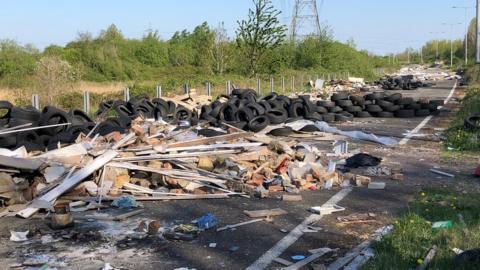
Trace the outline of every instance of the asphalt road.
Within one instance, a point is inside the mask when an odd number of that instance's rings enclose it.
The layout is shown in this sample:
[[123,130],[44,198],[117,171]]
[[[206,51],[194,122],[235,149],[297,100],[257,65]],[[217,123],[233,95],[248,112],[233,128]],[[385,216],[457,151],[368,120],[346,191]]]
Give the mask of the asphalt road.
[[[145,203],[145,212],[126,221],[114,224],[97,222],[78,221],[75,227],[68,232],[55,232],[49,229],[45,220],[24,220],[17,218],[2,218],[0,225],[0,270],[31,255],[51,254],[59,258],[73,255],[79,260],[69,263],[70,269],[100,269],[106,262],[120,269],[173,269],[183,267],[199,269],[243,269],[250,265],[311,214],[307,210],[312,206],[320,206],[340,190],[302,191],[303,200],[299,202],[286,202],[280,200],[281,193],[272,195],[269,199],[256,199],[236,198],[216,200],[153,202]],[[404,169],[405,179],[402,183],[382,177],[374,177],[374,181],[384,181],[387,185],[386,190],[371,190],[364,187],[357,187],[339,203],[346,211],[326,216],[313,226],[322,228],[317,232],[307,232],[283,253],[280,257],[290,260],[293,255],[309,255],[307,250],[323,247],[338,248],[337,252],[322,257],[316,262],[328,264],[366,239],[376,229],[392,222],[407,206],[415,194],[424,186],[448,184],[451,180],[434,175],[427,170],[434,165],[453,171],[469,169],[453,162],[443,160],[438,156],[439,143],[413,140],[403,146],[389,148],[376,144],[350,140],[350,151],[361,151],[370,153],[383,158],[382,164],[400,166]],[[207,213],[212,213],[219,220],[220,226],[242,222],[250,219],[242,211],[259,209],[283,208],[288,214],[273,218],[273,222],[259,222],[243,226],[236,229],[219,232],[209,230],[201,233],[193,240],[164,240],[154,237],[139,239],[132,237],[119,241],[127,232],[132,230],[144,219],[158,219],[164,227],[173,224],[188,224],[193,220]],[[352,129],[396,134],[399,138],[407,131],[415,128],[425,118],[401,119],[373,119],[357,119],[352,123],[339,125],[343,129]],[[51,235],[60,241],[41,245],[35,244],[25,245],[13,243],[8,240],[10,229],[15,230],[29,229],[38,236]],[[407,96],[436,98],[446,98],[453,86],[454,81],[438,82],[433,88],[401,92]],[[377,223],[357,224],[340,226],[336,218],[340,215],[347,215],[353,213],[375,213]],[[447,112],[435,118],[425,126],[430,129],[452,117]],[[274,270],[282,265],[273,262],[269,268]],[[330,142],[322,143],[325,149],[331,148]]]

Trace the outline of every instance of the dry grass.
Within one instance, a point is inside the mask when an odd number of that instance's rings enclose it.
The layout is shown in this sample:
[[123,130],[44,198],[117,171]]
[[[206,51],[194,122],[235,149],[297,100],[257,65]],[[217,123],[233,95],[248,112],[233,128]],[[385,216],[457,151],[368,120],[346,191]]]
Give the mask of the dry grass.
[[92,93],[96,93],[99,94],[116,92],[120,91],[126,87],[127,83],[125,82],[109,82],[105,83],[93,82],[81,81],[74,86],[74,91],[79,91],[83,92],[83,91],[87,90]]

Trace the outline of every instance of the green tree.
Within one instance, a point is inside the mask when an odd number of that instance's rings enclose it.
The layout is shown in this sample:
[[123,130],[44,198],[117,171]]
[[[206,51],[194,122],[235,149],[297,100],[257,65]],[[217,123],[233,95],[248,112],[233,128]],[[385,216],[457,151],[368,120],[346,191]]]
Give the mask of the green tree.
[[247,62],[247,70],[250,76],[254,76],[258,72],[258,68],[266,52],[279,46],[286,36],[286,27],[280,24],[278,17],[281,12],[275,9],[270,0],[253,0],[254,5],[254,9],[249,9],[248,18],[247,20],[238,21],[237,40],[237,45]]

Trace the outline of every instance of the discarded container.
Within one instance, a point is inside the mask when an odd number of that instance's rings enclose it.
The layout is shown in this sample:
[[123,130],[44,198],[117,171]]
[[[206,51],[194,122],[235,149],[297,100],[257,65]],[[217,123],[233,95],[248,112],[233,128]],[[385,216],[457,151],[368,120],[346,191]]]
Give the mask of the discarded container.
[[54,211],[55,211],[51,218],[50,228],[54,229],[62,229],[70,227],[72,227],[74,224],[73,218],[70,211],[68,203],[59,203],[61,204],[56,204],[54,207]]
[[448,229],[452,228],[453,224],[454,223],[450,220],[446,221],[438,221],[433,223],[432,226],[433,229]]

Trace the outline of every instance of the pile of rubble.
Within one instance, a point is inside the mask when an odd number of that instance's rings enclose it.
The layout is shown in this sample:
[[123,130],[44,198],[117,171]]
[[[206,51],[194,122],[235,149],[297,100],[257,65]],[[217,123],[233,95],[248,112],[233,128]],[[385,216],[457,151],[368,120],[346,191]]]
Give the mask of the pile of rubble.
[[[161,200],[211,199],[250,195],[264,197],[270,192],[285,191],[296,194],[303,190],[329,189],[334,186],[349,185],[368,185],[370,178],[342,173],[335,167],[340,164],[351,167],[347,155],[345,141],[335,145],[335,151],[321,151],[312,143],[299,143],[293,138],[295,134],[304,137],[313,132],[314,137],[334,141],[336,135],[318,132],[323,127],[318,122],[299,120],[291,122],[286,125],[272,126],[260,133],[247,132],[227,123],[218,120],[215,127],[205,122],[194,126],[192,121],[180,120],[174,115],[170,124],[160,119],[138,117],[132,120],[130,115],[129,127],[122,130],[115,130],[102,134],[96,131],[105,121],[97,123],[87,134],[80,132],[73,144],[57,144],[57,148],[46,152],[38,151],[27,151],[26,146],[13,150],[1,149],[0,162],[0,192],[3,205],[24,204],[23,209],[17,209],[13,212],[7,208],[1,215],[17,215],[28,218],[42,208],[56,213],[54,205],[66,200],[83,210],[95,209],[105,201],[113,201],[112,205],[138,201]],[[290,139],[278,141],[272,135],[293,134]],[[12,129],[20,134],[23,129]]]

